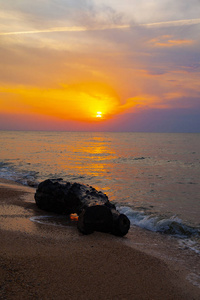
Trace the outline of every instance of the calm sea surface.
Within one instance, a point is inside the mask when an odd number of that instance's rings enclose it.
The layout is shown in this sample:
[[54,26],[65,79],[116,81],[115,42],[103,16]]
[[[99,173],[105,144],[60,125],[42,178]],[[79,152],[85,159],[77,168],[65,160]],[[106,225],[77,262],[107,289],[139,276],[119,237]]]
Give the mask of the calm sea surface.
[[200,227],[200,134],[190,134],[122,133],[67,132],[36,132],[0,131],[0,177],[14,180],[26,185],[36,184],[47,178],[57,178],[62,177],[64,180],[83,183],[91,185],[107,194],[110,200],[115,202],[119,210],[127,215],[133,224],[150,230],[173,234],[196,234]]

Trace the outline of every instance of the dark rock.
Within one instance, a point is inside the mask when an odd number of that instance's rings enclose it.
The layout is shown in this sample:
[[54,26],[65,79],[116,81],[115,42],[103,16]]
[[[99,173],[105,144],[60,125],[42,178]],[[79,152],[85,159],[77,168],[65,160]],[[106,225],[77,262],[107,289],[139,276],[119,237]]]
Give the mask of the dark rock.
[[119,213],[116,209],[115,205],[109,201],[107,195],[97,190],[91,186],[78,183],[72,183],[54,179],[48,179],[39,184],[35,194],[35,199],[37,206],[41,209],[61,214],[65,214],[68,215],[75,212],[79,217],[77,226],[82,233],[87,234],[97,231],[108,232],[121,236],[125,235],[128,231],[130,227],[130,220],[124,215]]
[[79,216],[77,227],[83,234],[89,234],[95,231],[99,231],[104,232],[111,233],[118,236],[123,236],[127,234],[130,227],[130,222],[128,218],[123,214],[120,214],[117,210],[108,208],[109,207],[97,205],[95,206],[91,206],[83,210]]
[[123,236],[127,234],[130,228],[130,221],[126,215],[122,214],[121,214],[116,210],[112,209],[111,212],[112,212],[113,220],[113,224],[112,231],[111,233],[118,236]]
[[59,181],[59,182],[55,179],[47,179],[39,184],[35,194],[35,201],[39,208],[57,213],[68,214],[75,213],[80,214],[83,209],[90,206],[100,205],[104,205],[110,208],[115,209],[115,205],[111,203],[108,199],[107,195],[99,191],[88,185],[77,183],[72,183],[63,181]]
[[[63,213],[69,214],[74,212],[70,202],[69,204],[67,203],[71,201],[66,201],[68,192],[71,186],[71,184],[69,183],[59,182],[55,180],[51,180],[49,179],[44,181],[39,184],[35,194],[35,199],[36,203],[39,208],[44,210],[62,214]],[[76,205],[76,203],[73,204]]]
[[98,205],[94,206],[91,206],[84,209],[82,211],[79,217],[77,226],[79,230],[80,231],[84,234],[89,234],[95,231],[107,232],[111,232],[112,231],[113,219],[112,214],[110,209],[104,205]]

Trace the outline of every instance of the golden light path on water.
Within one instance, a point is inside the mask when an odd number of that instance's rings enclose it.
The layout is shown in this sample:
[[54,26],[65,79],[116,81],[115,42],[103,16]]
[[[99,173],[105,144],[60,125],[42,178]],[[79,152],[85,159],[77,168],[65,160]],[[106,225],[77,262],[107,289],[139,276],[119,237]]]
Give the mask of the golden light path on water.
[[[166,134],[124,133],[60,132],[1,132],[0,138],[2,163],[0,167],[1,175],[5,174],[25,184],[32,180],[41,181],[48,178],[63,178],[64,180],[88,184],[106,193],[111,201],[116,201],[127,205],[143,207],[160,214],[170,212],[188,222],[199,224],[199,202],[198,198],[199,166],[198,150],[199,146],[199,136],[195,134]],[[104,111],[96,110],[96,114]]]

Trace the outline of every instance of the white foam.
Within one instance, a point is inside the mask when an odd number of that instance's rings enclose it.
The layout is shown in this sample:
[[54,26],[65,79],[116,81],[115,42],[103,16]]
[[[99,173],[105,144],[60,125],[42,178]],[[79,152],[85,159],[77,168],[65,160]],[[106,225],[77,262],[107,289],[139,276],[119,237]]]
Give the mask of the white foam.
[[181,248],[185,249],[189,249],[196,253],[196,254],[200,254],[200,242],[199,240],[191,239],[186,239],[182,240],[179,240],[179,244]]
[[38,224],[53,225],[51,226],[65,227],[64,225],[60,224],[58,224],[55,220],[56,218],[59,222],[59,218],[60,220],[62,219],[63,221],[64,217],[60,216],[56,217],[57,216],[43,215],[41,216],[34,216],[30,218],[30,221],[40,223]]
[[119,212],[124,214],[129,218],[132,225],[135,225],[140,227],[151,231],[164,233],[173,235],[181,237],[185,237],[195,235],[199,235],[199,230],[195,228],[189,226],[185,224],[183,224],[182,220],[176,216],[173,216],[169,218],[165,218],[161,216],[152,215],[148,215],[143,212],[137,211],[132,209],[132,208],[125,206],[119,206],[117,208]]
[[186,277],[187,280],[191,282],[194,286],[196,286],[200,288],[200,275],[199,274],[191,273]]

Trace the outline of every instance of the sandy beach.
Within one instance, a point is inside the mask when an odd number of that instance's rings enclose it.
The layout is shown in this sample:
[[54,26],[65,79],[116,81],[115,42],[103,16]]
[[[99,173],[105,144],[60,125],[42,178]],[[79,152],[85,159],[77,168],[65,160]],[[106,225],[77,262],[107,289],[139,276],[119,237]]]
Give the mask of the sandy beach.
[[[127,299],[200,299],[200,290],[185,280],[184,274],[162,260],[143,252],[125,245],[120,238],[108,234],[96,233],[87,236],[81,235],[73,224],[64,227],[54,226],[33,222],[29,219],[34,216],[45,215],[45,212],[39,210],[34,203],[34,189],[22,186],[6,180],[1,180],[0,187],[0,263],[0,299]],[[129,239],[127,234],[123,239]]]

